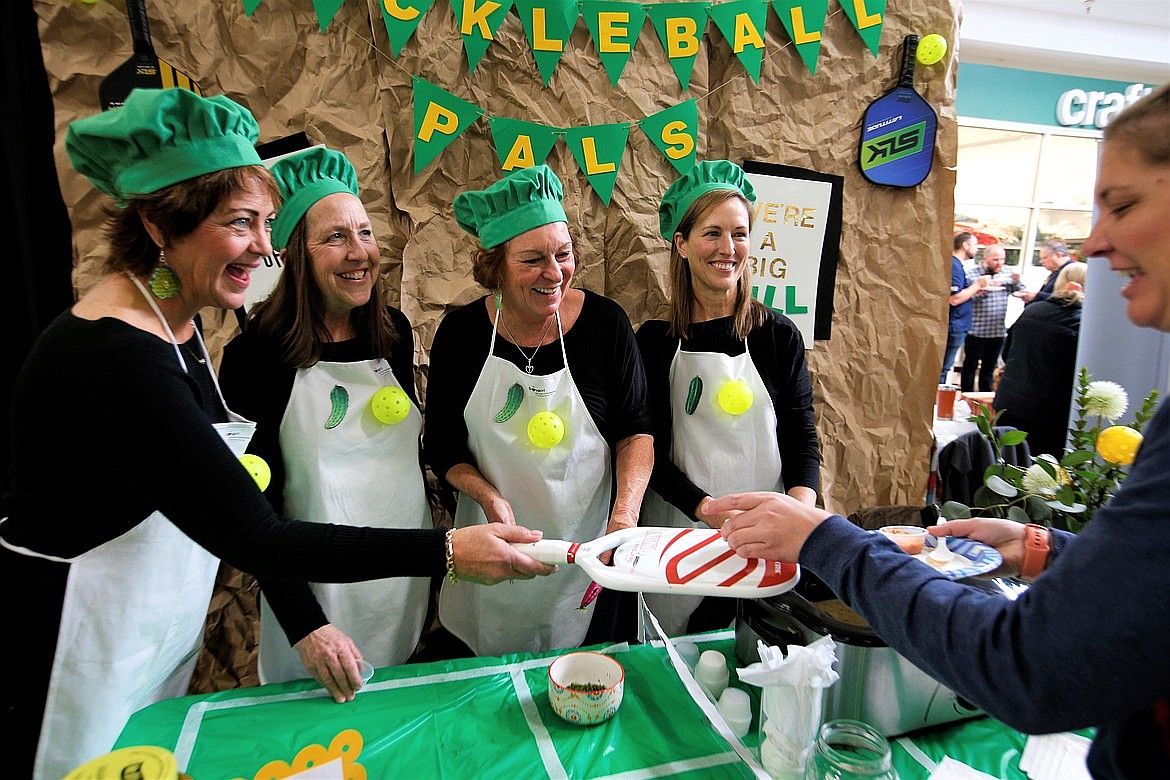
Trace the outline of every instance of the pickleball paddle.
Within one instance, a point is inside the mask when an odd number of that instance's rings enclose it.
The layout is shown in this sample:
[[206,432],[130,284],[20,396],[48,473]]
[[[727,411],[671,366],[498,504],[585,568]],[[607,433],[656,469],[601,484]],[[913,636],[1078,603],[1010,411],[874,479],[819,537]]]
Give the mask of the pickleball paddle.
[[898,187],[912,187],[922,182],[931,170],[938,119],[936,112],[914,89],[914,77],[918,36],[911,34],[904,38],[900,76],[894,88],[871,103],[863,115],[859,157],[860,172],[869,181],[875,184]]
[[[742,558],[729,548],[718,530],[693,528],[638,527],[621,530],[583,543],[544,539],[534,543],[513,543],[514,547],[537,560],[552,564],[576,564],[586,571],[597,584],[614,590],[654,593],[672,593],[749,598],[760,598],[778,595],[791,589],[799,582],[800,570],[798,565],[760,559]],[[613,566],[607,566],[598,559],[599,554],[613,549]]]
[[99,99],[103,111],[121,106],[132,90],[138,88],[159,88],[182,87],[202,96],[202,91],[193,79],[157,56],[152,43],[144,0],[127,0],[127,10],[133,41],[134,54],[103,79],[99,86]]

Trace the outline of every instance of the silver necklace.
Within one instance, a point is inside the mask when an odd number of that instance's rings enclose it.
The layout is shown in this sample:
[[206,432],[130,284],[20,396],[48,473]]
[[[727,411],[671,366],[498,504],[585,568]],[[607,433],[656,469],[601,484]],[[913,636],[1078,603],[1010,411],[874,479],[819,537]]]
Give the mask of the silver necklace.
[[524,370],[529,375],[534,373],[533,362],[541,346],[551,327],[552,319],[547,323],[546,327],[539,340],[538,346],[534,349],[531,356],[527,355],[520,346],[518,341],[511,332],[506,323],[506,320],[501,316],[500,321],[503,326],[506,333],[511,341],[528,363]]

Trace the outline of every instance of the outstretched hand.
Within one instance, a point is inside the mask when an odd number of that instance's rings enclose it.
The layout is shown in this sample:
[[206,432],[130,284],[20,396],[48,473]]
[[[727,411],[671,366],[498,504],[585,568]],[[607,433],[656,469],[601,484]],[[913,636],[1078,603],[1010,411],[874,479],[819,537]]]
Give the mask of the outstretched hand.
[[723,514],[729,517],[721,526],[722,537],[738,555],[750,558],[763,558],[785,562],[797,562],[801,548],[808,536],[830,513],[787,495],[773,492],[754,492],[727,495],[708,502],[705,510],[711,514]]
[[526,579],[547,575],[557,571],[557,567],[542,563],[512,547],[512,543],[531,543],[541,540],[543,533],[520,526],[500,523],[489,523],[456,529],[452,535],[452,547],[455,564],[455,572],[458,579],[482,584],[495,584],[505,580]]
[[927,531],[935,536],[944,536],[967,537],[991,546],[999,552],[1004,560],[1001,566],[982,576],[987,577],[1014,576],[1018,574],[1023,561],[1025,533],[1025,526],[1012,520],[998,518],[980,517],[976,518],[950,520],[940,525],[931,526]]

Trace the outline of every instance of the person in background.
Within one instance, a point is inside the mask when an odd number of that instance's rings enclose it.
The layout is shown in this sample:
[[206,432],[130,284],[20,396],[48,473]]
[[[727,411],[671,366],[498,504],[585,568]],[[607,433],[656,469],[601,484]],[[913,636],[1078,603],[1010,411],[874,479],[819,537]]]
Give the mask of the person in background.
[[948,322],[948,335],[938,384],[946,384],[951,370],[972,325],[973,311],[972,298],[987,285],[987,278],[981,274],[972,281],[968,280],[966,268],[964,264],[974,258],[978,249],[977,241],[974,235],[968,232],[961,232],[953,238],[953,254],[951,260],[951,277]]
[[[867,533],[843,518],[775,493],[742,494],[713,500],[709,510],[734,515],[723,527],[727,542],[741,555],[800,562],[861,614],[889,646],[990,715],[1029,735],[1096,727],[1086,766],[1096,780],[1144,780],[1170,777],[1170,602],[1165,596],[1170,567],[1165,551],[1170,542],[1170,407],[1164,402],[1145,428],[1143,443],[1121,488],[1078,535],[991,517],[952,521],[930,529],[932,534],[969,537],[994,547],[1003,555],[1003,566],[990,576],[1019,576],[1033,583],[1014,602],[948,579],[927,566],[907,564],[904,552],[882,535]],[[1119,114],[1105,129],[1096,184],[1097,221],[1081,249],[1087,256],[1107,258],[1111,269],[1128,279],[1123,291],[1129,319],[1136,325],[1170,333],[1170,139],[1170,86],[1162,86]]]
[[1053,295],[1056,290],[1055,286],[1060,272],[1071,263],[1075,261],[1070,257],[1067,244],[1063,241],[1058,239],[1048,239],[1040,246],[1039,257],[1041,264],[1050,272],[1045,281],[1037,291],[1023,291],[1020,295],[1026,305],[1043,300]]
[[[249,111],[224,96],[205,98],[179,88],[132,91],[122,107],[70,123],[64,144],[74,167],[121,207],[110,210],[106,233],[111,248],[103,277],[44,331],[16,379],[12,413],[13,482],[0,517],[0,618],[19,643],[20,668],[0,690],[0,743],[8,776],[58,780],[79,765],[109,751],[132,713],[153,701],[186,693],[219,559],[255,575],[337,581],[443,574],[484,583],[548,574],[555,570],[520,553],[508,543],[535,541],[541,534],[521,528],[393,530],[289,521],[275,513],[240,460],[254,427],[224,404],[194,317],[203,307],[241,307],[252,273],[272,250],[268,233],[280,192],[254,149],[259,127]],[[355,659],[333,695],[340,702],[351,698],[361,682]]]
[[[516,170],[485,189],[460,193],[453,203],[458,224],[480,240],[471,266],[475,280],[491,293],[445,315],[434,337],[428,381],[423,454],[436,476],[458,492],[454,523],[459,528],[519,523],[541,530],[550,538],[582,542],[637,524],[641,502],[652,469],[653,446],[644,372],[628,317],[614,301],[571,286],[576,266],[574,243],[562,203],[563,185],[547,165]],[[479,655],[541,651],[578,646],[587,638],[595,642],[615,639],[614,608],[628,610],[628,635],[635,636],[633,599],[605,592],[590,611],[579,609],[591,580],[579,567],[570,566],[557,577],[491,589],[443,583],[438,614],[442,625]]]
[[[801,333],[791,320],[752,299],[748,254],[754,189],[743,170],[731,161],[702,161],[669,186],[659,208],[661,234],[670,242],[671,299],[670,320],[649,320],[636,333],[646,371],[654,423],[655,466],[642,511],[642,525],[686,528],[702,522],[717,529],[722,518],[704,511],[712,496],[747,490],[781,490],[809,504],[815,504],[819,485],[820,453],[813,408],[813,395]],[[646,601],[668,635],[727,627],[736,615],[735,599],[646,594]]]
[[963,393],[974,391],[977,372],[979,391],[988,392],[995,390],[995,375],[1006,335],[1005,325],[1008,302],[1011,295],[1022,288],[1019,274],[1003,270],[1005,251],[1001,245],[993,244],[984,248],[982,264],[968,272],[968,282],[973,282],[978,275],[988,277],[987,285],[973,297],[972,325],[964,340],[960,388]]
[[[279,160],[271,167],[285,204],[272,224],[272,243],[281,250],[283,270],[271,295],[253,306],[245,330],[226,347],[220,373],[226,401],[258,425],[248,451],[263,458],[273,474],[265,493],[277,512],[316,521],[418,530],[433,528],[420,460],[421,415],[414,388],[412,327],[402,311],[386,304],[379,268],[379,249],[359,193],[356,171],[341,152],[317,147]],[[303,581],[262,578],[258,667],[261,683],[280,682],[310,674],[319,680],[344,679],[350,658],[364,659],[377,668],[402,663],[412,654],[421,632],[431,588],[428,579],[399,577],[358,583],[313,583],[309,592]]]
[[1002,413],[996,424],[1027,431],[1031,455],[1048,454],[1059,460],[1063,455],[1069,422],[1076,371],[1076,357],[1084,295],[1085,263],[1074,262],[1067,265],[1059,274],[1053,295],[1026,307],[1008,333],[1003,353],[1005,364],[992,407]]

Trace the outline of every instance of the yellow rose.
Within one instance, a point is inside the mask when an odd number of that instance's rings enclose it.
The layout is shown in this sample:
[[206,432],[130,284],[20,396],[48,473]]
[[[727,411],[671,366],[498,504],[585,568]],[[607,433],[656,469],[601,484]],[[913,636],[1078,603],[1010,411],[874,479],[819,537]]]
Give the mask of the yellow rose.
[[1106,462],[1117,465],[1126,466],[1132,464],[1143,439],[1141,433],[1127,426],[1115,425],[1104,429],[1099,435],[1096,441],[1096,448],[1098,453]]

